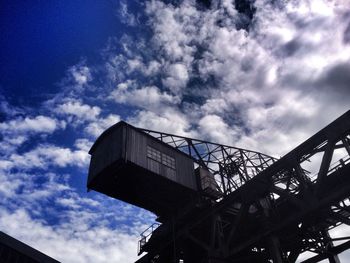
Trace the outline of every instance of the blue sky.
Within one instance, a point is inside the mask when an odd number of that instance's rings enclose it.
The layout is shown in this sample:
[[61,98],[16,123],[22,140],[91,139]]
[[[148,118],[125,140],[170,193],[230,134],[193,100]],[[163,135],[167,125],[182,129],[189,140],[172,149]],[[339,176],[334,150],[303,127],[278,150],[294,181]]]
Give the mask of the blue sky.
[[217,1],[209,7],[198,1],[187,0],[181,1],[87,1],[33,1],[24,3],[17,1],[2,1],[0,12],[0,141],[0,229],[64,262],[132,262],[136,257],[138,234],[154,220],[154,216],[148,212],[93,192],[86,193],[86,178],[89,161],[88,150],[101,131],[122,119],[140,127],[210,140],[263,152],[278,157],[286,153],[347,110],[350,105],[350,7],[346,0],[310,0],[278,1],[260,0],[252,1],[252,12],[244,12],[235,8],[234,1]]

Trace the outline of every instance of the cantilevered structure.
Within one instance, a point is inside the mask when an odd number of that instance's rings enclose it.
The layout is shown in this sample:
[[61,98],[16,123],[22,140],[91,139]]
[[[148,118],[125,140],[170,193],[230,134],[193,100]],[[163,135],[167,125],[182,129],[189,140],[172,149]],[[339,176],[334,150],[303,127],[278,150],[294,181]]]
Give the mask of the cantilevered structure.
[[339,262],[338,254],[350,247],[350,236],[330,238],[329,231],[339,226],[350,225],[350,110],[280,159],[257,152],[220,144],[137,128],[122,121],[107,130],[101,135],[90,150],[91,160],[88,182],[88,188],[149,210],[158,216],[157,223],[141,235],[139,246],[139,255],[146,253],[136,262],[209,262],[275,262],[295,262],[301,253],[308,251],[315,253],[303,262],[318,262],[326,258],[331,262]]

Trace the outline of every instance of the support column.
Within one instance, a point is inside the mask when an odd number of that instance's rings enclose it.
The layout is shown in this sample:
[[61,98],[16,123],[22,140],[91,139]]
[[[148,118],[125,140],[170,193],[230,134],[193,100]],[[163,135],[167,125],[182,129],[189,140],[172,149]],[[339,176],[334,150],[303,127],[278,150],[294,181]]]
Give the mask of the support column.
[[338,255],[331,252],[331,248],[335,247],[334,246],[333,242],[330,236],[328,231],[326,230],[322,232],[325,238],[328,242],[327,246],[328,246],[327,253],[328,251],[328,259],[330,263],[340,263],[340,259],[339,259]]
[[283,263],[283,259],[282,252],[280,247],[280,243],[277,237],[275,236],[270,236],[268,241],[269,245],[269,250],[271,257],[273,261],[273,263]]
[[[268,250],[273,263],[283,263],[283,256],[280,244],[279,239],[276,235],[272,234],[267,238],[267,248]],[[272,224],[271,218],[272,210],[271,202],[269,197],[266,197],[259,200],[258,206],[262,212],[263,218],[262,216],[263,221],[262,223],[264,227],[265,228],[269,230]]]
[[338,255],[330,255],[328,258],[329,262],[332,263],[340,263],[340,259],[339,259]]

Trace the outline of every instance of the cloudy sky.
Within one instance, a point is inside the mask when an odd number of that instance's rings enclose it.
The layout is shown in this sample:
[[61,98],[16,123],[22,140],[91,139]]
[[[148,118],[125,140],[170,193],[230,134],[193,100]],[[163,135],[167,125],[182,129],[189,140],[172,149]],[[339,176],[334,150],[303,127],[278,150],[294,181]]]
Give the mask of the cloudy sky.
[[0,13],[0,229],[63,262],[71,263],[100,262],[130,262],[136,259],[138,234],[154,221],[154,216],[148,212],[93,192],[86,193],[86,179],[89,160],[88,150],[99,134],[106,128],[122,119],[136,126],[219,142],[258,151],[280,157],[347,110],[350,105],[350,5],[347,0],[247,0],[247,4],[235,5],[235,1],[166,1],[95,1],[91,0],[59,1],[14,1],[6,0],[1,2]]

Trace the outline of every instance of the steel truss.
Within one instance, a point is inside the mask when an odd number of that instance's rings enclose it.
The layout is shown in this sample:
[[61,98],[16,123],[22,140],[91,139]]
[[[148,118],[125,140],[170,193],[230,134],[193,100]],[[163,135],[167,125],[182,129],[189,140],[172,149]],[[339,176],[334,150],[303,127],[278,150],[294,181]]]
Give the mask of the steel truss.
[[183,209],[182,213],[161,224],[141,248],[140,253],[148,252],[136,262],[182,262],[236,262],[295,262],[301,253],[308,251],[316,254],[302,262],[318,262],[326,258],[331,262],[339,262],[338,254],[350,248],[350,236],[331,238],[328,231],[341,225],[350,225],[350,110],[279,160],[263,154],[232,147],[148,130],[144,130],[159,139],[188,154],[200,165],[206,167],[221,180],[220,186],[224,195],[215,201],[205,197]]
[[141,131],[148,133],[154,137],[185,153],[191,157],[196,164],[210,171],[214,176],[223,195],[226,195],[232,192],[254,177],[278,159],[262,153],[231,146],[216,143],[165,133],[140,128]]

